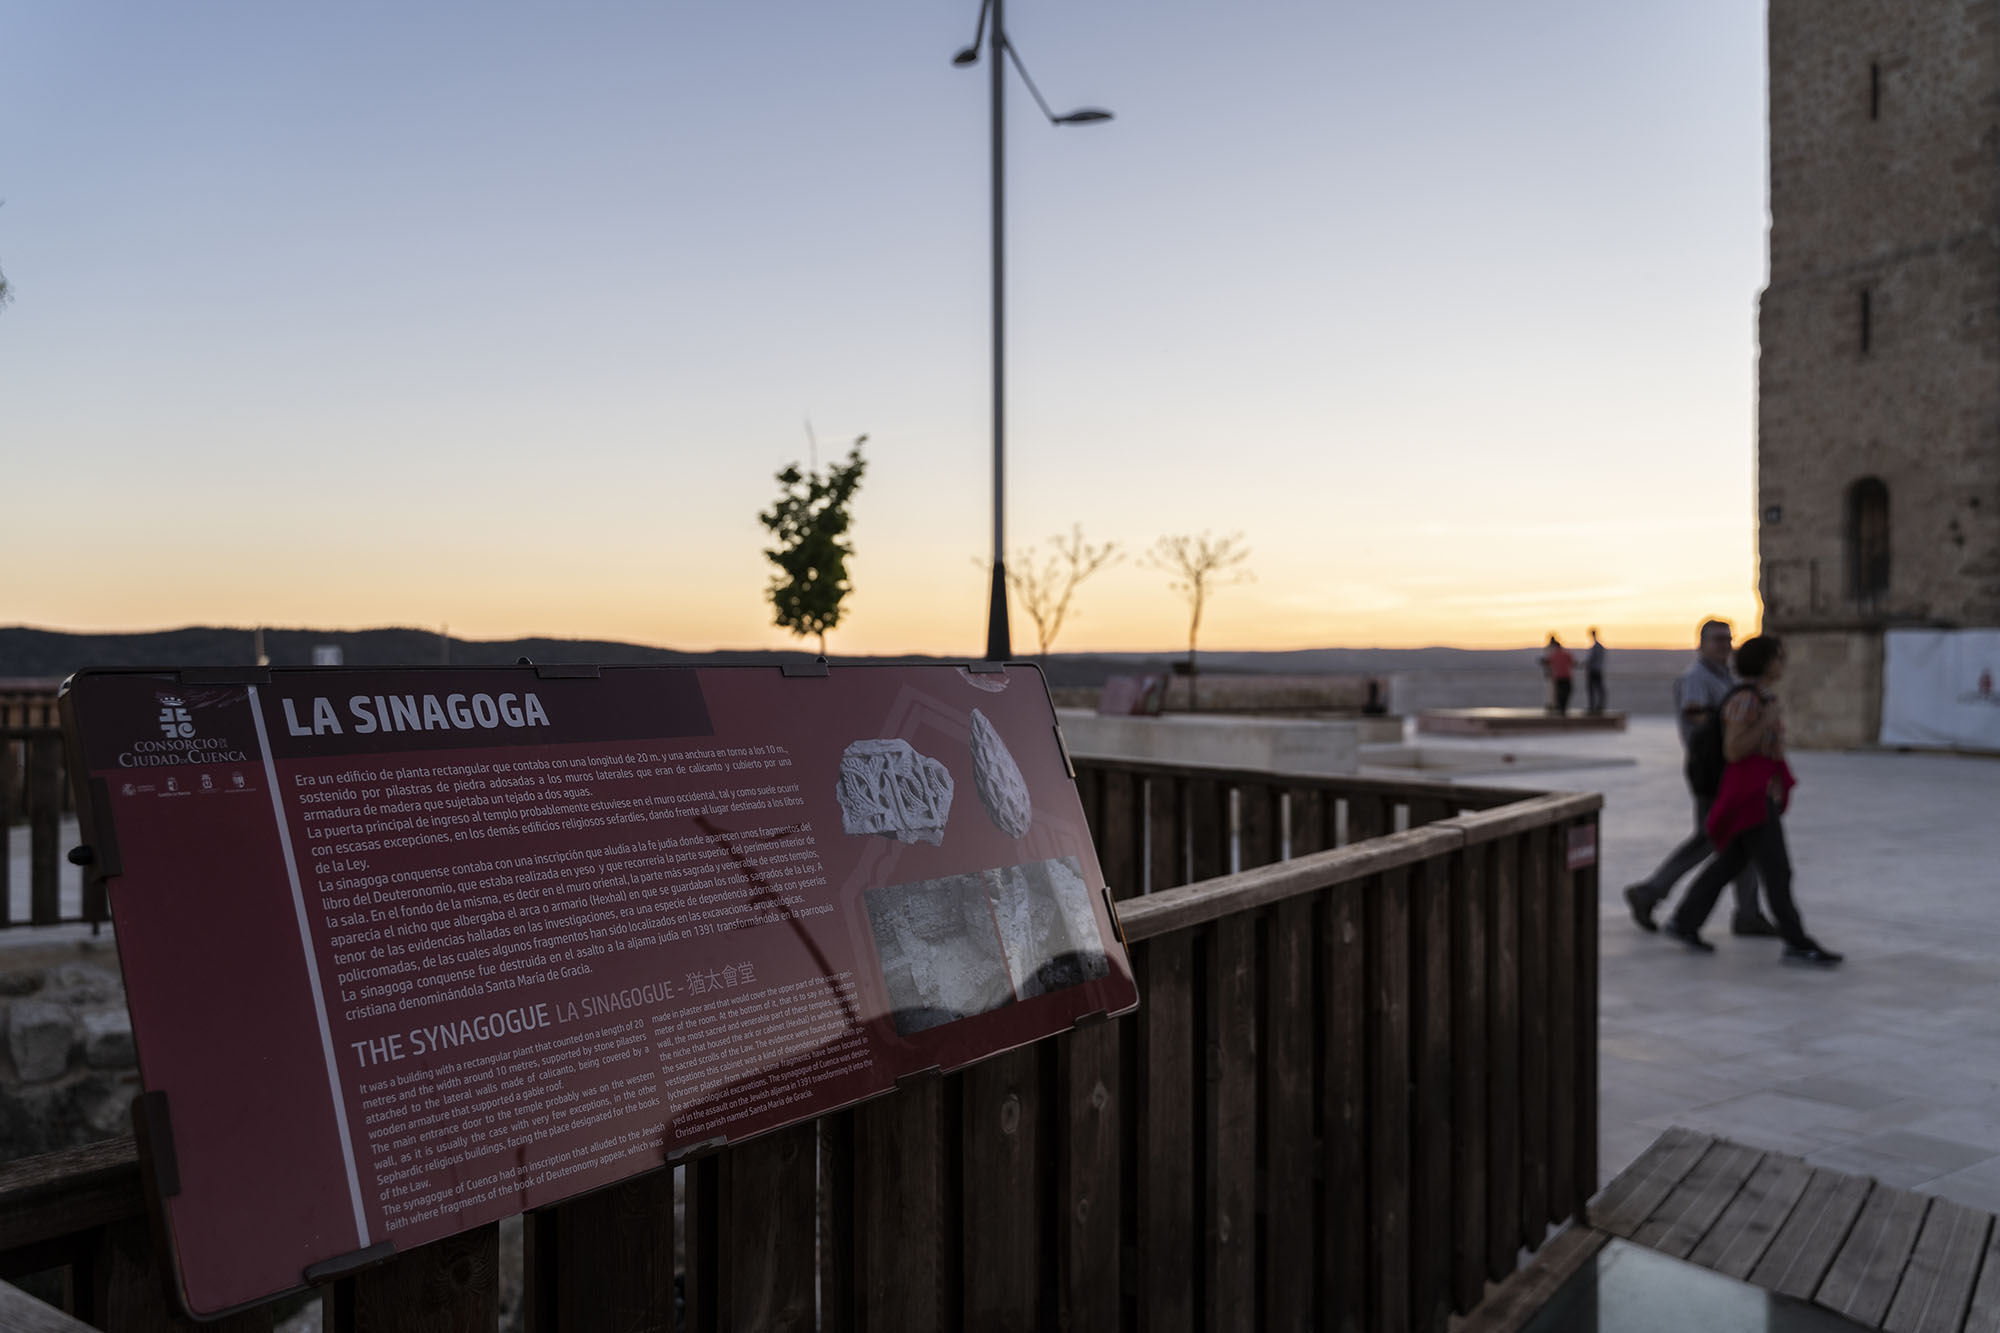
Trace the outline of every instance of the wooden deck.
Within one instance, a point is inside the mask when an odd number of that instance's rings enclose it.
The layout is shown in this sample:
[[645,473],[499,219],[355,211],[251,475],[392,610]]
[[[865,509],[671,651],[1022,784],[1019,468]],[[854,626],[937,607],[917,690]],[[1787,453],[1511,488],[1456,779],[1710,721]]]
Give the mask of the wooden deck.
[[1792,1156],[1763,1151],[1686,1130],[1670,1130],[1606,1187],[1589,1206],[1586,1223],[1571,1227],[1460,1324],[1457,1333],[1508,1333],[1523,1326],[1569,1277],[1614,1235],[1781,1294],[1815,1303],[1862,1325],[1898,1333],[2000,1333],[2000,1240],[1991,1215],[1945,1200],[1818,1168]]

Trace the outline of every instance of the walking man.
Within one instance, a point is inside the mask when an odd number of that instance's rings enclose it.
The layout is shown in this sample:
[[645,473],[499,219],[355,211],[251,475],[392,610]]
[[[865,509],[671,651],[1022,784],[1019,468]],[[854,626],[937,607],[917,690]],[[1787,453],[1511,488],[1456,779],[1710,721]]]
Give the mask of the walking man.
[[[1710,620],[1701,625],[1696,659],[1675,681],[1674,692],[1680,739],[1684,753],[1696,729],[1720,706],[1736,683],[1729,669],[1732,634],[1728,621]],[[1704,827],[1716,792],[1696,790],[1693,774],[1686,769],[1695,816],[1692,836],[1676,847],[1649,877],[1626,888],[1623,892],[1636,924],[1650,933],[1656,929],[1653,913],[1680,879],[1716,854]],[[1734,879],[1735,907],[1731,931],[1738,936],[1775,937],[1777,929],[1758,908],[1758,872],[1754,859],[1746,862]]]
[[1606,648],[1601,642],[1597,628],[1593,627],[1589,630],[1591,644],[1585,655],[1586,675],[1587,714],[1595,716],[1604,712],[1606,702],[1605,671]]

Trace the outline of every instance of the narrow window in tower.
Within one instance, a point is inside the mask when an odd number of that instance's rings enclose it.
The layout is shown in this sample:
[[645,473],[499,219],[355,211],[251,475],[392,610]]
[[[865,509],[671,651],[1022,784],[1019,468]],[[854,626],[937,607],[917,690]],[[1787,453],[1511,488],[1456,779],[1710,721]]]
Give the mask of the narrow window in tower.
[[1885,484],[1877,477],[1859,479],[1849,489],[1847,500],[1847,525],[1848,589],[1850,597],[1864,609],[1874,609],[1889,591],[1890,561],[1889,498]]
[[1869,112],[1871,120],[1879,120],[1881,94],[1881,70],[1878,62],[1871,62],[1869,73]]
[[1859,330],[1860,352],[1865,355],[1871,351],[1872,343],[1872,292],[1868,289],[1863,289],[1859,294]]

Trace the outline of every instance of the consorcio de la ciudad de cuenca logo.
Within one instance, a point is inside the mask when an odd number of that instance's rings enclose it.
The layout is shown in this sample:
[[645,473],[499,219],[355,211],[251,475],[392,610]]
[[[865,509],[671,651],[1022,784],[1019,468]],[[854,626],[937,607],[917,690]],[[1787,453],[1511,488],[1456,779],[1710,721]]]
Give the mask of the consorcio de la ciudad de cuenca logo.
[[2000,707],[2000,693],[1995,692],[1994,673],[1989,667],[1981,671],[1974,690],[1961,694],[1958,699],[1960,703],[1983,704]]
[[194,711],[185,697],[176,693],[162,692],[156,695],[158,736],[139,739],[118,756],[119,767],[130,768],[249,762],[249,756],[224,737],[199,736]]

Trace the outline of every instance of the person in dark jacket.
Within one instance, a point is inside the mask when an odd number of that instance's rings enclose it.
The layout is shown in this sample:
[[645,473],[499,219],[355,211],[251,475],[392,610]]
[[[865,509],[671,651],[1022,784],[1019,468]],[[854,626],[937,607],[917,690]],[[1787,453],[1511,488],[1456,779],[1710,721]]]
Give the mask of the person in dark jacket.
[[1778,637],[1765,634],[1746,641],[1736,651],[1736,672],[1741,679],[1756,688],[1732,693],[1722,706],[1724,777],[1707,820],[1707,829],[1720,851],[1695,879],[1662,932],[1704,953],[1714,949],[1699,934],[1724,885],[1747,864],[1756,864],[1783,944],[1784,960],[1827,966],[1839,963],[1843,956],[1824,948],[1805,931],[1791,893],[1791,866],[1781,821],[1795,780],[1785,759],[1783,719],[1777,698],[1770,692],[1783,674],[1784,652]]

